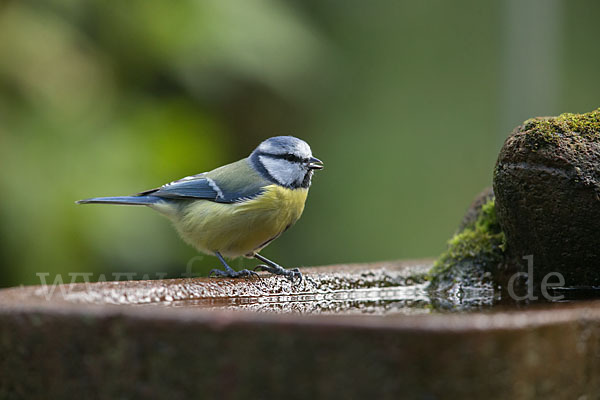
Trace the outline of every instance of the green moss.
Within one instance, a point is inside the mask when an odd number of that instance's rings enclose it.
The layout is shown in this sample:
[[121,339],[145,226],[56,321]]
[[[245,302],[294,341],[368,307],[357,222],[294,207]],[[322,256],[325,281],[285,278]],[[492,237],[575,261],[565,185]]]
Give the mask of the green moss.
[[594,141],[595,142],[600,140],[600,108],[591,112],[582,114],[565,113],[555,117],[530,119],[524,122],[520,129],[523,132],[528,132],[528,143],[535,148],[549,144],[557,145],[566,139],[572,142]]
[[447,251],[440,256],[429,273],[429,278],[434,288],[444,288],[457,283],[467,285],[479,285],[485,282],[490,282],[493,277],[497,267],[504,260],[505,238],[497,219],[494,199],[491,199],[482,206],[476,219],[450,239]]

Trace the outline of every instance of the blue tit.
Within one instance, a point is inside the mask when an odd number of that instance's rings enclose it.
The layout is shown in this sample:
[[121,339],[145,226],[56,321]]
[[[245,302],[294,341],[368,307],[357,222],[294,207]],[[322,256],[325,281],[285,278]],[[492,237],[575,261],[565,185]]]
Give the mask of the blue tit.
[[224,258],[253,257],[263,262],[257,269],[286,277],[291,280],[302,279],[302,275],[298,269],[286,269],[260,255],[259,252],[294,224],[302,214],[314,171],[323,169],[323,163],[312,155],[311,147],[304,141],[291,136],[279,136],[266,139],[246,158],[210,171],[191,176],[130,196],[92,198],[78,201],[78,204],[98,203],[107,204],[142,205],[152,208],[170,219],[182,238],[201,252],[216,256],[224,266],[225,270],[213,269],[209,275],[234,278],[256,275],[252,270],[235,271],[226,262]]

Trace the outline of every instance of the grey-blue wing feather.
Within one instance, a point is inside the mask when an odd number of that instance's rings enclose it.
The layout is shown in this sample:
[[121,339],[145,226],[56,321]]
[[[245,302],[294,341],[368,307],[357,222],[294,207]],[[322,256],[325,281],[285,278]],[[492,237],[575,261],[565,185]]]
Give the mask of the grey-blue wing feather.
[[157,190],[149,193],[145,191],[144,195],[150,194],[154,196],[165,198],[196,198],[217,201],[219,194],[210,184],[207,179],[197,178],[198,179],[188,180],[176,181],[157,189]]
[[165,185],[159,188],[143,192],[137,195],[144,196],[150,195],[167,199],[204,199],[221,203],[232,203],[255,197],[263,192],[264,188],[268,183],[253,170],[251,170],[245,160],[225,166],[213,171],[184,178]]

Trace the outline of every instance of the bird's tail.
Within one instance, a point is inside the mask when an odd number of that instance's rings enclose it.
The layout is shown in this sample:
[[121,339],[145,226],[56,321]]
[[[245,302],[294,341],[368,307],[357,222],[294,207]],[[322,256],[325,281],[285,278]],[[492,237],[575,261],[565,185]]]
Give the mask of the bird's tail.
[[150,205],[155,204],[161,200],[159,197],[153,196],[119,196],[115,197],[101,197],[85,199],[76,201],[77,204],[111,204],[134,205]]

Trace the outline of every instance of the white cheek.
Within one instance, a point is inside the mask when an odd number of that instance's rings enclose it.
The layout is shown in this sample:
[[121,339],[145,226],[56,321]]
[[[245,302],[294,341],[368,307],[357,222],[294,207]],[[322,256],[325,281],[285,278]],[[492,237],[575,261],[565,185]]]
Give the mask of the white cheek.
[[260,156],[260,161],[268,172],[275,180],[282,185],[288,186],[302,181],[304,175],[301,167],[297,164],[286,161],[287,160],[276,159]]

